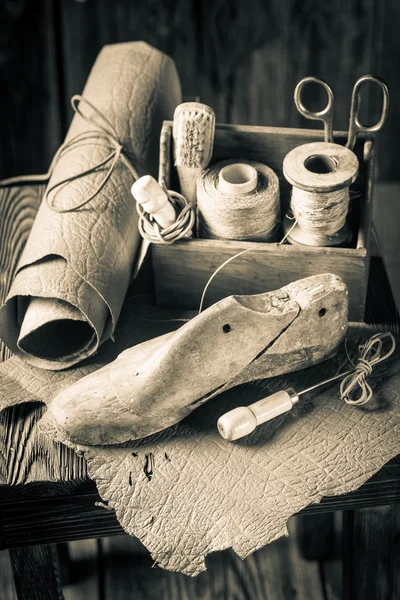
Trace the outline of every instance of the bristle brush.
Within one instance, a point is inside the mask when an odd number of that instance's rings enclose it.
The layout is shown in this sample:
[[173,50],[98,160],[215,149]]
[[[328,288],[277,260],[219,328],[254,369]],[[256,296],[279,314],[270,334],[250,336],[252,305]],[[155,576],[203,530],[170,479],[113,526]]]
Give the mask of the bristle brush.
[[181,194],[195,206],[196,200],[196,185],[199,175],[208,165],[211,159],[213,149],[215,128],[215,113],[209,106],[195,102],[189,102],[178,105],[175,110],[173,124],[174,154],[174,160],[180,182]]

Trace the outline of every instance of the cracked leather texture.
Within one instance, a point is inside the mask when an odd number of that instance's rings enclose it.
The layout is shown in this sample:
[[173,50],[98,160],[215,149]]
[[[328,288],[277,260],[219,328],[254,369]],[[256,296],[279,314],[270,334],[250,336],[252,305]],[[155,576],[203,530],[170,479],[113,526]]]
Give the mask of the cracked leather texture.
[[[138,537],[146,546],[159,566],[194,576],[205,569],[205,557],[208,553],[230,547],[242,558],[286,533],[286,522],[290,516],[311,503],[318,502],[324,496],[342,494],[356,489],[399,452],[400,404],[400,354],[398,350],[390,360],[377,366],[371,379],[375,390],[373,406],[362,409],[346,405],[339,398],[337,385],[309,394],[289,413],[261,426],[251,435],[234,443],[223,440],[216,431],[216,421],[221,414],[236,406],[253,402],[279,389],[291,386],[299,390],[348,367],[345,354],[342,349],[336,356],[321,364],[303,371],[238,387],[222,394],[195,411],[179,424],[151,437],[119,447],[77,447],[85,452],[90,477],[95,480],[101,496],[115,512],[125,531]],[[105,342],[97,357],[92,357],[79,367],[66,371],[53,372],[36,369],[15,357],[0,365],[0,408],[20,402],[37,400],[45,402],[80,378],[112,360],[125,348],[155,336],[170,332],[182,324],[178,313],[144,305],[136,298],[130,298],[126,303],[117,328],[115,343]],[[349,331],[349,353],[355,352],[355,345],[371,336],[373,331],[366,327],[352,327]],[[153,454],[154,468],[150,477],[147,467],[149,454]],[[54,435],[50,427],[46,433]]]
[[[113,334],[128,286],[133,265],[140,241],[137,224],[138,216],[130,188],[134,180],[133,175],[120,159],[108,182],[93,200],[81,209],[61,214],[50,209],[46,202],[42,202],[17,269],[17,274],[5,303],[0,312],[0,336],[9,348],[27,361],[41,368],[62,369],[74,364],[96,352],[100,344]],[[181,102],[180,84],[174,63],[170,58],[142,41],[105,46],[95,62],[82,95],[96,107],[111,123],[126,154],[139,175],[157,174],[159,136],[163,120],[172,117],[175,106]],[[83,320],[90,324],[92,332],[80,349],[72,355],[49,357],[32,356],[18,342],[20,327],[16,315],[17,298],[26,296],[60,299],[71,304],[71,320]],[[92,167],[107,156],[112,148],[106,148],[92,140],[87,143],[77,146],[60,158],[54,169],[49,185]],[[83,201],[101,182],[109,165],[70,183],[59,190],[56,201],[57,206],[70,207]],[[78,114],[73,118],[66,140],[67,142],[80,133],[98,131]],[[102,123],[89,106],[82,104],[81,112]],[[55,320],[57,316],[57,302],[53,306]]]

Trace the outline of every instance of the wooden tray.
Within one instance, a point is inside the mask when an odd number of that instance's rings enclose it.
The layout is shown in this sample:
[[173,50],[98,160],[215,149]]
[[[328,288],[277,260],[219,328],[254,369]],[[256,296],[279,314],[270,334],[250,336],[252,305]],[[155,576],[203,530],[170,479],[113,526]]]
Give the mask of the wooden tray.
[[[326,272],[332,272],[342,277],[349,289],[349,319],[353,321],[363,321],[369,268],[368,244],[372,198],[372,183],[374,148],[374,140],[360,134],[355,150],[360,162],[360,173],[354,185],[361,191],[361,198],[352,201],[351,220],[355,234],[350,248],[321,248],[284,244],[195,239],[180,241],[172,245],[152,245],[153,278],[157,305],[198,309],[204,287],[216,268],[233,255],[248,248],[254,250],[235,259],[219,272],[207,290],[205,307],[231,294],[253,294],[277,289],[299,278]],[[291,187],[284,178],[282,172],[282,162],[288,152],[298,145],[323,140],[322,131],[312,130],[228,125],[217,125],[212,162],[230,158],[244,158],[264,162],[279,175],[283,215],[289,204]],[[164,180],[171,189],[180,189],[172,158],[172,122],[164,122],[160,142],[160,158],[159,181]],[[344,144],[347,137],[346,132],[335,133],[335,140]]]

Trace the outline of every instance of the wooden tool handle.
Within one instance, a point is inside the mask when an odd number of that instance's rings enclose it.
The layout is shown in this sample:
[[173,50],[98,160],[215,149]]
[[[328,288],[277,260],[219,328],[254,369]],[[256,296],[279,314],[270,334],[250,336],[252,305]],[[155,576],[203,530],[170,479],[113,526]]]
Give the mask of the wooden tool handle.
[[294,405],[299,399],[296,393],[292,388],[287,390],[281,390],[247,407],[239,407],[221,416],[218,421],[217,425],[220,435],[227,440],[233,441],[241,438],[252,432],[257,426],[291,410]]

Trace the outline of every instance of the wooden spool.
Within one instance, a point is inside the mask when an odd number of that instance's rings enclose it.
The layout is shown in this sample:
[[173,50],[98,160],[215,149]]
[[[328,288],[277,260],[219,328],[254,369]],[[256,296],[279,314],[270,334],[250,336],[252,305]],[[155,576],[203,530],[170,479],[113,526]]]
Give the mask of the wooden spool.
[[[315,142],[297,147],[287,154],[283,162],[283,173],[286,179],[292,186],[308,192],[326,194],[347,188],[355,181],[358,173],[359,164],[356,155],[349,149],[338,144],[325,142]],[[339,246],[351,242],[352,232],[347,221],[336,233],[328,235],[304,231],[298,223],[293,227],[293,221],[287,215],[284,220],[284,230],[290,243],[311,246]]]

